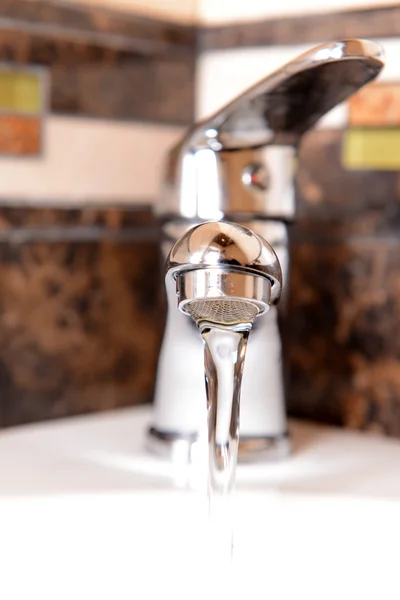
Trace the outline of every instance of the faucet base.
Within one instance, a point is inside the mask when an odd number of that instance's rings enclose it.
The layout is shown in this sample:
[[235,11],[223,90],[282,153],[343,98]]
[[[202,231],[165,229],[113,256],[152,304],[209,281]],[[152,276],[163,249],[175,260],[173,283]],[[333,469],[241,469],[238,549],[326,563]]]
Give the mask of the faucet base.
[[[167,459],[172,462],[189,463],[193,462],[198,453],[200,442],[197,434],[191,434],[187,435],[160,431],[153,427],[148,430],[146,445],[147,449],[152,453]],[[287,457],[291,451],[291,441],[288,432],[274,436],[240,436],[238,459],[240,463],[262,461],[276,461]]]

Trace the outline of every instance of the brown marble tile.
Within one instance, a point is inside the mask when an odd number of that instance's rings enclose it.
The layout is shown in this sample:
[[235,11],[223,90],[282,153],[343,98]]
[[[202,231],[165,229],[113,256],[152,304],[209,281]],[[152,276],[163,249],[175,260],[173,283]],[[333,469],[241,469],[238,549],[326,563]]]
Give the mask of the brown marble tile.
[[0,60],[20,66],[35,64],[48,68],[50,76],[50,112],[57,113],[115,119],[132,119],[186,125],[192,121],[194,101],[194,52],[189,51],[177,55],[165,53],[154,56],[93,43],[76,38],[64,39],[43,34],[34,34],[21,30],[17,32],[2,28],[0,19]]
[[41,119],[33,117],[25,117],[17,115],[0,115],[0,154],[23,156],[36,156],[40,153],[41,143]]
[[115,119],[128,119],[187,125],[193,120],[194,94],[194,70],[196,35],[192,27],[124,14],[96,7],[67,6],[60,3],[32,0],[6,0],[0,4],[0,61],[17,65],[39,65],[48,68],[50,76],[50,111],[56,113]]
[[323,245],[306,241],[294,243],[292,249],[292,276],[287,318],[284,323],[285,345],[289,365],[288,394],[289,413],[293,415],[355,428],[377,430],[389,435],[400,436],[400,238],[396,240],[353,240]]
[[78,227],[100,227],[107,230],[114,231],[126,230],[136,236],[141,230],[145,230],[149,237],[154,237],[150,234],[153,230],[157,233],[157,222],[152,209],[150,205],[121,206],[113,205],[112,198],[109,206],[100,207],[92,204],[78,208],[43,205],[19,205],[12,203],[0,206],[0,231],[7,232],[22,228],[31,230],[53,228],[67,228],[71,231]]
[[342,132],[321,130],[306,135],[301,148],[297,175],[298,209],[296,221],[291,227],[291,279],[287,318],[282,320],[288,369],[288,408],[291,415],[355,428],[372,430],[400,437],[400,336],[400,197],[399,174],[395,172],[363,171],[346,172],[341,163]]
[[0,244],[0,371],[3,426],[136,404],[151,400],[157,358],[164,316],[159,304],[161,276],[157,243],[116,243],[109,240],[92,243],[83,242]]
[[[367,210],[381,216],[380,229],[385,225],[390,228],[398,224],[399,220],[397,215],[400,204],[400,199],[398,185],[398,174],[394,171],[347,171],[342,164],[342,154],[343,132],[339,130],[321,130],[313,131],[304,136],[299,152],[299,163],[296,178],[297,206],[297,219],[314,217],[322,220],[332,218],[355,220],[364,217],[368,220],[371,216]],[[356,227],[363,225],[359,223]]]

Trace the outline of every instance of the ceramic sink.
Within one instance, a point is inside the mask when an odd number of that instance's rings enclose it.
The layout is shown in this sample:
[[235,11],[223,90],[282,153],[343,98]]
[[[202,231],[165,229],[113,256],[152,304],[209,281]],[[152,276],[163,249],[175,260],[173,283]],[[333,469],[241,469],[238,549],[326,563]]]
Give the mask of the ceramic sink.
[[294,454],[280,463],[239,465],[234,503],[235,519],[235,541],[232,567],[212,570],[204,478],[200,468],[197,475],[183,464],[173,466],[145,452],[145,434],[151,412],[145,407],[4,430],[0,436],[0,597],[5,600],[32,598],[49,599],[73,599],[192,598],[226,598],[323,599],[400,598],[397,546],[400,535],[400,444],[393,440],[306,423],[290,422]]

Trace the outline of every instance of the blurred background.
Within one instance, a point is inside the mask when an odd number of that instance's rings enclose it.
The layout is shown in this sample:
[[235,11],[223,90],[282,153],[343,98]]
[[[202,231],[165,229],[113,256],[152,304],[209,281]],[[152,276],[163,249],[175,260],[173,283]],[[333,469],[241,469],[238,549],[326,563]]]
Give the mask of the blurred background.
[[285,331],[289,415],[400,437],[400,3],[389,2],[371,4],[355,0],[305,1],[283,0],[276,4],[259,0],[69,0],[3,0],[0,4],[0,427],[152,402],[156,366],[165,317],[159,228],[152,208],[162,200],[161,185],[165,155],[193,119],[205,116],[283,63],[317,43],[345,37],[367,37],[382,42],[388,64],[379,80],[327,115],[301,142],[296,175],[297,217],[291,228],[292,271]]

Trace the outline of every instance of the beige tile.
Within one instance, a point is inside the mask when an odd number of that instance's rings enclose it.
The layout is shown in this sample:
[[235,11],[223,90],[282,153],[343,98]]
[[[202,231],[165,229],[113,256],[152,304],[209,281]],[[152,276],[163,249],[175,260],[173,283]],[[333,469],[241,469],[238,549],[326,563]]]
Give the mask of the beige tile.
[[178,22],[193,23],[196,18],[196,0],[99,0],[64,0],[76,4],[94,6],[101,6],[116,10],[122,10],[132,12],[140,15],[170,20]]
[[96,202],[136,202],[149,201],[160,194],[160,186],[165,156],[169,148],[176,140],[181,132],[181,128],[146,124],[119,123],[104,121],[53,116],[46,120],[44,138],[44,155],[39,158],[18,158],[0,157],[1,197],[5,198],[31,200],[57,200],[80,203],[85,199]]
[[202,23],[217,24],[232,22],[246,21],[290,15],[294,16],[312,13],[330,12],[349,9],[375,7],[382,5],[395,5],[399,3],[394,0],[387,0],[383,3],[378,0],[374,2],[362,0],[326,0],[324,3],[319,0],[304,0],[300,3],[296,0],[280,0],[280,2],[268,2],[264,0],[199,0],[198,11],[198,18]]

